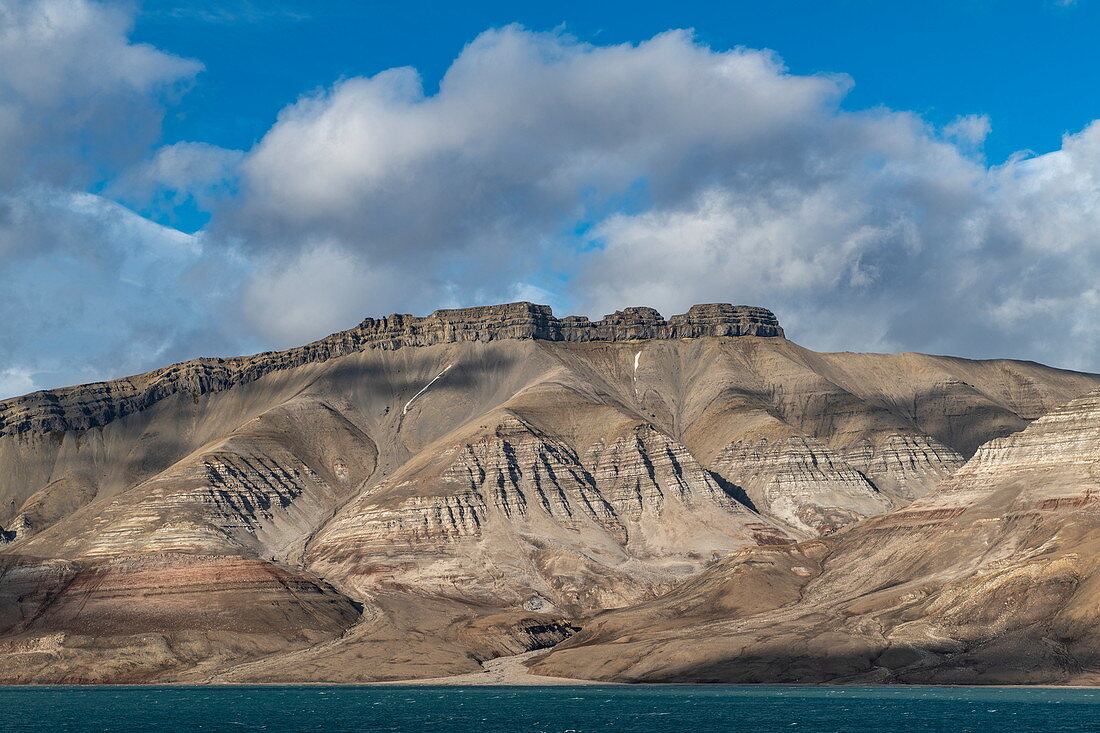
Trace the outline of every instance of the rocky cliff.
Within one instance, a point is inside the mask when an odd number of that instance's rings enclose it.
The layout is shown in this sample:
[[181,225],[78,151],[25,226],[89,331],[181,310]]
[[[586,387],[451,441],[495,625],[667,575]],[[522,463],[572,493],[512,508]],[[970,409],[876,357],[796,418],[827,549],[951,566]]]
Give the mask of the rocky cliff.
[[594,322],[580,316],[554,317],[549,307],[522,302],[512,304],[437,311],[426,317],[396,314],[380,319],[366,319],[358,326],[301,347],[278,352],[266,352],[249,357],[196,359],[133,377],[63,389],[42,391],[0,402],[0,435],[28,432],[83,430],[99,426],[146,408],[173,394],[203,395],[254,381],[274,371],[326,361],[367,349],[391,349],[463,342],[486,342],[504,339],[532,339],[574,342],[695,338],[703,336],[738,336],[783,337],[783,331],[773,313],[763,308],[722,304],[695,305],[684,314],[665,319],[653,308],[631,307]]

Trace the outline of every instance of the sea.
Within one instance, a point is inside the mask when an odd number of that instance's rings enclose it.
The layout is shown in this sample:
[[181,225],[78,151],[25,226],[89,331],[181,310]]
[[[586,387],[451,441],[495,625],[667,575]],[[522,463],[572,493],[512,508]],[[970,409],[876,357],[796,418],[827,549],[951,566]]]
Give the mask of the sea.
[[569,733],[636,731],[643,733],[746,733],[769,731],[851,733],[892,732],[997,733],[1073,731],[1100,731],[1100,689],[881,687],[689,686],[484,687],[348,686],[171,687],[0,687],[0,731],[265,731],[270,732],[329,731],[431,731],[435,733],[478,733],[486,731]]

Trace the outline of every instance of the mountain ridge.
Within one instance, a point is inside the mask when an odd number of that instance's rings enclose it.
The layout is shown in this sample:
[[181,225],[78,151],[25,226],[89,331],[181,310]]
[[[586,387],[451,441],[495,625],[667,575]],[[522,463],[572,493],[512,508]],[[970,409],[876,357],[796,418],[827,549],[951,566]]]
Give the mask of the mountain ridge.
[[575,342],[644,340],[748,335],[783,338],[783,331],[773,313],[761,307],[724,304],[700,304],[666,321],[654,308],[632,306],[593,322],[582,316],[554,317],[549,306],[523,301],[509,304],[438,310],[423,318],[400,313],[378,319],[367,318],[357,326],[299,347],[236,357],[199,357],[133,376],[35,392],[0,401],[0,435],[36,430],[41,431],[89,429],[142,409],[167,396],[184,391],[200,395],[252,381],[271,372],[313,362],[322,362],[369,348],[392,349],[449,343],[520,339]]
[[[367,321],[376,341],[341,335],[269,357],[266,368],[243,356],[215,380],[174,381],[131,379],[126,391],[92,384],[85,402],[56,399],[39,428],[0,435],[0,661],[3,681],[366,681],[475,672],[483,659],[555,645],[609,609],[631,607],[672,590],[733,553],[781,553],[797,541],[825,540],[870,517],[885,516],[934,490],[988,440],[1017,433],[1058,405],[1100,387],[1100,377],[1007,360],[981,361],[921,355],[819,354],[792,343],[763,309],[707,305],[666,321],[650,309],[626,309],[600,322],[560,319],[547,326],[547,308],[523,303],[466,311],[442,311],[427,319]],[[263,629],[280,616],[305,629],[284,639]],[[816,572],[811,551],[792,565],[792,577]],[[186,587],[179,597],[162,594],[159,582]]]

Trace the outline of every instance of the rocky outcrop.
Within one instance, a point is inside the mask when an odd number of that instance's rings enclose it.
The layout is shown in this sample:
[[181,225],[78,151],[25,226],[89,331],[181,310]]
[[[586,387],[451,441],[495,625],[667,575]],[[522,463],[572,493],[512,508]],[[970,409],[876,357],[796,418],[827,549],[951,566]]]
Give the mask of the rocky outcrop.
[[632,434],[607,444],[598,442],[586,451],[585,462],[590,467],[593,484],[599,486],[618,515],[638,522],[648,513],[658,516],[662,513],[669,498],[676,498],[691,503],[710,502],[733,511],[741,511],[744,507],[719,486],[712,475],[698,464],[683,446],[647,425],[635,429]]
[[889,436],[875,444],[864,441],[841,452],[845,462],[863,475],[881,491],[888,493],[903,503],[923,496],[933,489],[945,478],[965,463],[964,457],[954,450],[944,445],[930,436],[920,435],[895,435]]
[[607,316],[603,320],[592,322],[583,317],[570,316],[531,337],[575,342],[596,341],[613,341],[689,338],[708,336],[738,336],[783,337],[784,333],[773,313],[764,308],[723,304],[694,305],[684,314],[671,316],[666,322],[655,309],[640,307],[628,308]]
[[773,436],[758,435],[742,437],[726,446],[711,461],[711,469],[742,489],[758,509],[785,522],[790,526],[814,535],[833,531],[864,518],[876,515],[924,495],[965,462],[962,456],[929,436],[888,434],[874,442],[865,439],[840,451],[834,450],[819,439],[799,435]]
[[[313,543],[310,554],[318,560],[357,559],[388,553],[397,548],[420,549],[463,538],[480,538],[491,513],[506,520],[524,522],[536,514],[574,532],[595,527],[623,543],[627,533],[610,505],[602,496],[570,447],[544,434],[518,417],[510,416],[497,425],[492,434],[474,442],[441,450],[437,459],[444,464],[437,478],[426,479],[423,471],[401,472],[365,493],[348,505]],[[431,487],[443,491],[435,495],[423,493]]]
[[769,443],[768,438],[745,439],[729,445],[720,452],[713,462],[713,469],[735,484],[742,487],[758,508],[811,535],[834,531],[857,520],[882,513],[891,507],[891,501],[880,493],[865,477],[819,440],[793,436]]
[[[372,472],[377,453],[374,444],[344,417],[325,404],[298,399],[247,423],[228,438],[181,461],[121,495],[69,515],[21,543],[22,552],[70,558],[114,557],[140,553],[198,553],[253,554],[267,559],[284,558],[300,550],[305,538]],[[302,440],[303,431],[317,431],[316,438]]]
[[370,348],[391,349],[463,342],[486,342],[504,339],[532,339],[575,342],[689,338],[708,336],[742,336],[783,337],[783,331],[773,313],[764,308],[723,304],[698,305],[666,321],[651,308],[628,308],[594,322],[582,317],[555,318],[548,306],[523,303],[437,311],[426,317],[397,314],[381,319],[366,319],[356,327],[302,347],[246,357],[197,359],[132,377],[34,393],[0,402],[0,436],[19,433],[82,430],[100,426],[144,409],[169,396],[182,393],[200,396],[250,382],[272,372],[333,359]]
[[[347,504],[310,543],[307,557],[313,570],[362,592],[415,586],[484,603],[490,598],[529,605],[532,598],[548,600],[555,607],[588,610],[635,600],[690,569],[700,569],[714,554],[754,544],[791,542],[789,534],[736,500],[679,444],[648,425],[638,425],[616,440],[597,442],[582,452],[514,413],[505,413],[493,427],[451,446],[437,446],[423,461],[416,461]],[[481,558],[475,563],[461,561],[473,555]]]
[[[1027,517],[1048,519],[1062,512],[1083,511],[1082,517],[1100,516],[1100,392],[1094,392],[1058,408],[1033,423],[1022,432],[992,440],[980,447],[974,457],[945,481],[931,494],[880,520],[882,526],[941,524],[969,512],[1006,509],[1012,522]],[[996,497],[994,492],[1001,487],[1011,487],[1012,494]]]

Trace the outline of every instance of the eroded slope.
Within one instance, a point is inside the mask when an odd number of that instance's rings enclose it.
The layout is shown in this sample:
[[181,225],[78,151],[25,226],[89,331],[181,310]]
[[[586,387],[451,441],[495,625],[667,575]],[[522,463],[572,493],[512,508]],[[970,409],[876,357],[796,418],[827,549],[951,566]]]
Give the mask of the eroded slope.
[[[991,441],[980,448],[974,458],[929,495],[901,509],[859,523],[822,541],[779,548],[749,549],[733,555],[674,593],[634,608],[606,614],[534,666],[540,673],[603,679],[661,681],[875,681],[953,683],[1096,683],[1100,675],[1100,393],[1095,391],[1049,413],[1019,433]],[[737,599],[748,594],[757,599],[752,605],[738,604]]]

